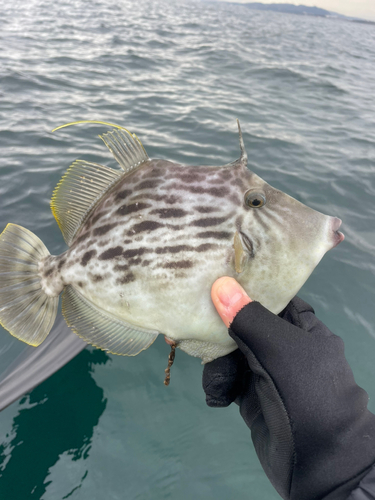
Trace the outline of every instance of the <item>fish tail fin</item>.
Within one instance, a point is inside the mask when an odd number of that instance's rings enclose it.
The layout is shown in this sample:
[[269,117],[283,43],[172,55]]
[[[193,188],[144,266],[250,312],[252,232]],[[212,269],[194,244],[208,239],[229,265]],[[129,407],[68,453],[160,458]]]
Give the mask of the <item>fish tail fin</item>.
[[59,296],[51,297],[43,291],[39,271],[39,263],[51,254],[38,237],[28,230],[15,224],[8,224],[0,236],[0,324],[16,338],[32,346],[37,346],[46,338],[56,319]]

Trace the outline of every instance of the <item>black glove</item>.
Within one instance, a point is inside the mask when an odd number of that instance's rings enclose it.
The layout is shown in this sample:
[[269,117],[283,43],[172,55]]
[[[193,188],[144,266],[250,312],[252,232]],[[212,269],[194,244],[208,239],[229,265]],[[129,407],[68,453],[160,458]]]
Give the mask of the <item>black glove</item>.
[[239,406],[241,415],[250,429],[255,449],[266,474],[282,498],[293,500],[345,500],[375,463],[375,416],[367,410],[368,394],[356,384],[351,370],[345,358],[343,341],[317,319],[311,307],[296,296],[279,316],[274,315],[257,302],[252,302],[241,309],[232,322],[229,333],[238,345],[239,350],[205,365],[203,375],[203,387],[206,393],[206,401],[209,406],[224,407],[235,401]]

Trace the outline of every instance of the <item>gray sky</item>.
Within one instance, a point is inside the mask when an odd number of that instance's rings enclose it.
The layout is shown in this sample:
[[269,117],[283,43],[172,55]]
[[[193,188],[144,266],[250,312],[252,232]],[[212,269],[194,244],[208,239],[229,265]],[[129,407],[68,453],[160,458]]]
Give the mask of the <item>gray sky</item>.
[[232,0],[239,3],[248,3],[254,1],[259,1],[263,3],[288,3],[298,5],[314,6],[326,9],[327,10],[332,11],[349,16],[357,17],[370,20],[375,20],[375,0],[302,0],[298,1],[288,0]]

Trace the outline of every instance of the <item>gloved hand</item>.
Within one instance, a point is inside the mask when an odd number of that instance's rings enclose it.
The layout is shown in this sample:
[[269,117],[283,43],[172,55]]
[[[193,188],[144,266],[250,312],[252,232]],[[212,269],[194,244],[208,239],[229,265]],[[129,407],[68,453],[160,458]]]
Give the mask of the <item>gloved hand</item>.
[[229,333],[238,345],[239,349],[204,366],[203,385],[208,406],[223,407],[235,401],[239,406],[241,415],[250,429],[255,449],[266,474],[282,498],[293,500],[345,500],[375,463],[375,416],[367,410],[368,397],[366,392],[356,385],[352,372],[345,358],[343,341],[315,317],[313,309],[299,298],[294,298],[279,316],[274,315],[257,302],[253,302],[233,278],[221,278],[212,287],[212,299],[224,322],[230,326]]

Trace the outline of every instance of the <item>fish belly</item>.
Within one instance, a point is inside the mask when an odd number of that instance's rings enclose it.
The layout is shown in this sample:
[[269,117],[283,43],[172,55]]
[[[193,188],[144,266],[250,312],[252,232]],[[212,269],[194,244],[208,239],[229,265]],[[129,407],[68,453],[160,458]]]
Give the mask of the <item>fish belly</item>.
[[[73,267],[64,277],[65,282],[71,284],[85,297],[97,306],[135,326],[156,330],[176,341],[185,340],[193,340],[217,344],[223,344],[225,348],[233,343],[219,317],[210,298],[211,286],[216,279],[224,274],[233,273],[223,258],[221,264],[216,263],[215,270],[209,270],[203,258],[201,263],[195,263],[193,273],[188,269],[169,269],[155,265],[146,271],[141,269],[132,271],[133,279],[125,283],[120,282],[130,278],[123,278],[125,271],[121,273],[118,269],[122,264],[113,264],[102,270],[99,262],[92,262],[96,274],[88,270],[86,277],[82,273],[82,269]],[[97,276],[104,276],[99,281]],[[186,259],[175,262],[186,262]],[[164,266],[168,261],[164,259]]]

